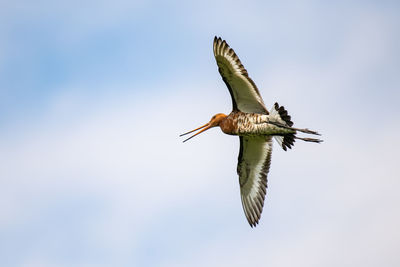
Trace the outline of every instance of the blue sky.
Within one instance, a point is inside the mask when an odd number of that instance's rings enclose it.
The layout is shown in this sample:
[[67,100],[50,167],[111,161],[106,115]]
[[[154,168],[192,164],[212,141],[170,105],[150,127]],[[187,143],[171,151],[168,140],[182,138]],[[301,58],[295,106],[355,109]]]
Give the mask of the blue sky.
[[[1,266],[246,266],[252,264],[262,266],[399,266],[398,249],[400,245],[399,180],[400,170],[397,159],[400,107],[400,67],[399,4],[395,1],[229,1],[173,2],[143,1],[71,1],[60,3],[45,1],[2,1],[0,5],[0,260]],[[215,35],[221,36],[233,47],[259,88],[267,107],[277,101],[286,107],[297,126],[315,129],[323,133],[324,143],[320,145],[297,143],[292,151],[283,152],[275,143],[266,202],[261,222],[255,229],[249,228],[241,207],[236,169],[239,138],[223,135],[217,128],[183,145],[177,135],[206,122],[214,113],[229,113],[231,105],[229,94],[218,73],[212,51],[212,41]]]

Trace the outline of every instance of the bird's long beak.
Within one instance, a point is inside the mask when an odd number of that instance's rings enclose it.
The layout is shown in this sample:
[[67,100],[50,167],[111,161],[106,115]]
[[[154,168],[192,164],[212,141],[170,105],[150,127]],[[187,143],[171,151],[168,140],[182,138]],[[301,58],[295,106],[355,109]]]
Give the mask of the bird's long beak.
[[211,128],[211,123],[208,123],[204,125],[193,130],[180,135],[180,137],[191,133],[196,131],[202,129],[202,130],[191,136],[183,141],[184,142],[185,142],[199,134]]

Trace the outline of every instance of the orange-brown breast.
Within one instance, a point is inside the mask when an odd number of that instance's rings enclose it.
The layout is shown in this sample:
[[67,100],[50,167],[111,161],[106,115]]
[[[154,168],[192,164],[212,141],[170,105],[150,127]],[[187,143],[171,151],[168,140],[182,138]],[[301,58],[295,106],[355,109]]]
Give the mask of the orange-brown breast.
[[263,123],[266,119],[264,114],[250,113],[246,113],[235,111],[230,114],[223,120],[220,123],[220,128],[224,133],[232,135],[249,136],[269,134],[265,132],[266,128],[271,127],[267,124]]
[[230,113],[225,119],[221,121],[220,125],[219,125],[221,129],[225,134],[236,135],[237,135],[238,131],[237,132],[238,127],[237,122],[237,114],[234,112]]

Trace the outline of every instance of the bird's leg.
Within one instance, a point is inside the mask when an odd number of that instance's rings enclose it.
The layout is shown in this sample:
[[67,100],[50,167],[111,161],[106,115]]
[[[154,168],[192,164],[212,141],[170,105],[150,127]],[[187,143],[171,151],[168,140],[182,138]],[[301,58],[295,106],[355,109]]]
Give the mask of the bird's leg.
[[304,138],[296,136],[294,137],[297,139],[299,139],[307,142],[311,142],[320,143],[324,141],[320,139],[308,138]]
[[267,123],[280,127],[292,130],[301,132],[309,134],[317,135],[321,135],[318,132],[310,130],[306,128],[303,129],[291,127],[280,123],[278,122],[274,122],[271,121],[267,122]]
[[[273,122],[269,121],[268,123],[269,123],[276,126],[292,130],[309,134],[317,135],[321,136],[320,135],[318,132],[310,130],[306,128],[303,129],[299,128],[289,127],[291,126],[284,125],[278,122]],[[304,138],[295,136],[297,137],[294,138],[299,139],[308,142],[314,142],[319,143],[323,141],[324,140],[311,138]]]

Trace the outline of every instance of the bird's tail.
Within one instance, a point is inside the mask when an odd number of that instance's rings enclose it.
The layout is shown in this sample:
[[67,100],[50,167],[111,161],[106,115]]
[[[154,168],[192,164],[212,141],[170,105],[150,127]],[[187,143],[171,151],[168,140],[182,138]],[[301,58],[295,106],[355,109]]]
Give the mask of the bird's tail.
[[[283,106],[279,106],[279,104],[275,103],[273,108],[271,110],[270,115],[276,117],[279,123],[288,127],[289,127],[293,126],[293,122],[291,121],[291,117],[288,113]],[[285,151],[293,146],[296,138],[295,134],[286,134],[284,135],[275,135],[274,138]]]
[[[270,115],[276,118],[278,122],[269,122],[277,126],[286,128],[305,133],[317,135],[321,135],[314,131],[307,129],[303,129],[293,128],[293,122],[291,121],[291,117],[288,113],[283,106],[279,106],[277,102],[271,110]],[[314,142],[319,143],[323,140],[313,138],[309,138],[297,137],[295,132],[291,134],[275,135],[274,138],[285,151],[293,146],[296,139],[302,140],[308,142]]]

